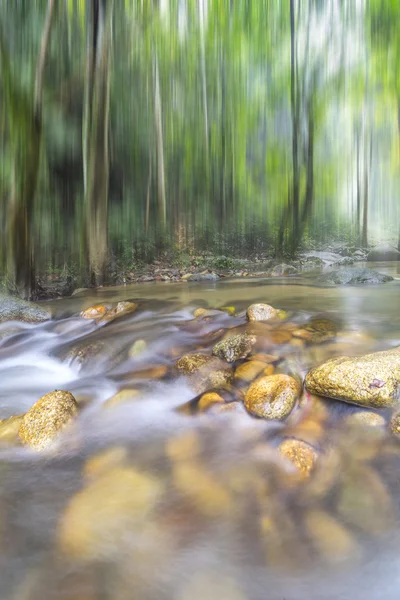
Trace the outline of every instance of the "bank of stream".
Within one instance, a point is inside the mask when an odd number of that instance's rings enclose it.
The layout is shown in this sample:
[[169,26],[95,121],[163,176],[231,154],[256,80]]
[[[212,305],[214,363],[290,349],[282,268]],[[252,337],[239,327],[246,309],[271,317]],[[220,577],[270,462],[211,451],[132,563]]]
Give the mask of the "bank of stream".
[[[393,409],[366,410],[346,402],[318,397],[302,390],[291,413],[283,420],[258,419],[250,415],[242,404],[252,379],[237,375],[239,366],[256,360],[268,374],[289,375],[299,384],[310,369],[333,357],[354,356],[400,346],[400,263],[368,264],[395,279],[380,285],[326,286],[315,283],[315,273],[278,278],[230,279],[209,282],[151,283],[91,290],[48,303],[55,318],[39,324],[5,322],[0,325],[0,419],[26,413],[39,398],[55,389],[69,390],[78,403],[78,413],[50,450],[40,453],[21,445],[9,444],[0,436],[0,544],[1,598],[18,600],[129,599],[289,600],[296,599],[397,598],[399,594],[400,498],[400,442],[389,426]],[[175,365],[186,354],[210,355],[216,343],[231,333],[253,336],[255,342],[247,354],[231,364],[232,376],[223,386],[183,374]],[[94,305],[113,304],[124,301],[136,302],[137,309],[108,323],[80,317],[80,312]],[[272,322],[247,322],[247,306],[262,302],[284,311]],[[315,319],[328,324],[329,335],[310,336]],[[201,402],[207,391],[215,395]]]

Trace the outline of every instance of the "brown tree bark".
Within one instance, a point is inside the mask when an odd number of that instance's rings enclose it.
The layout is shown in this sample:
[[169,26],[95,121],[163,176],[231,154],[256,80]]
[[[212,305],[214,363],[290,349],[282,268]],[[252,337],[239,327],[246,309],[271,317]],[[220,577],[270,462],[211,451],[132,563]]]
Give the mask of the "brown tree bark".
[[91,0],[88,18],[88,31],[87,62],[84,123],[84,173],[86,197],[86,241],[88,257],[90,280],[91,285],[100,285],[106,280],[108,259],[108,237],[107,224],[108,216],[109,160],[108,130],[109,122],[111,42],[112,30],[113,0]]

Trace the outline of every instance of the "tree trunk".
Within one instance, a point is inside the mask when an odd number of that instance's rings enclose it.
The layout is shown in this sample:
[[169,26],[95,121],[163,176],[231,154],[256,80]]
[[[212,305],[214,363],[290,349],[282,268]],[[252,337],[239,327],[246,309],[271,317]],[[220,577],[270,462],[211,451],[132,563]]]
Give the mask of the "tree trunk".
[[363,215],[362,233],[361,242],[364,248],[368,246],[368,223],[369,201],[369,173],[370,167],[372,160],[372,136],[370,142],[369,155],[368,159],[368,148],[366,143],[366,146],[364,164],[364,192]]
[[356,186],[357,184],[356,197],[356,236],[357,244],[361,243],[360,242],[360,235],[361,213],[361,192],[360,169],[360,130],[361,129],[357,128],[356,135],[356,150],[357,172],[357,181]]
[[153,55],[154,98],[154,115],[156,135],[157,174],[158,200],[159,212],[159,216],[162,227],[165,228],[166,224],[166,202],[165,179],[164,152],[162,117],[162,110],[160,86],[159,70],[157,50],[156,48]]
[[85,114],[86,144],[84,148],[84,172],[86,168],[86,233],[89,265],[90,281],[91,285],[100,285],[105,281],[107,272],[108,254],[108,233],[107,228],[108,208],[109,169],[108,127],[109,123],[110,81],[110,64],[113,8],[113,0],[92,0],[88,34],[89,40],[88,48],[87,85]]
[[298,144],[299,116],[298,106],[297,87],[296,51],[295,38],[295,13],[294,0],[290,0],[290,21],[291,43],[291,105],[292,127],[292,166],[293,172],[292,189],[293,223],[292,238],[293,242],[292,249],[293,251],[299,232],[299,190],[300,186],[299,167]]
[[206,151],[206,157],[207,171],[208,173],[209,159],[209,132],[208,113],[207,90],[206,65],[205,52],[205,0],[198,0],[199,19],[200,27],[200,41],[201,63],[202,94],[203,100],[204,124],[205,141]]
[[7,104],[14,155],[14,172],[7,227],[8,256],[7,261],[7,277],[9,290],[26,298],[35,297],[36,281],[34,259],[34,248],[32,232],[32,226],[35,199],[39,176],[42,129],[42,102],[44,73],[55,10],[55,0],[48,0],[45,21],[43,29],[40,49],[36,69],[34,94],[33,98],[19,88],[14,79],[3,37],[0,31],[0,50],[3,84],[6,90]]

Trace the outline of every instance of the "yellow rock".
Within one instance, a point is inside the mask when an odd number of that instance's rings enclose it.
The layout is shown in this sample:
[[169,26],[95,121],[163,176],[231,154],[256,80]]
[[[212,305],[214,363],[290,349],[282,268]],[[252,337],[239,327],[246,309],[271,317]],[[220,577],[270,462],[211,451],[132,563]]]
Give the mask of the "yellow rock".
[[269,364],[271,363],[278,362],[279,358],[279,356],[270,354],[262,353],[258,353],[256,354],[252,354],[250,358],[251,360],[260,361]]
[[400,434],[400,411],[395,411],[392,416],[390,422],[390,428],[392,433],[396,435]]
[[321,559],[330,564],[334,564],[342,561],[351,562],[358,558],[360,549],[356,541],[349,531],[332,516],[323,510],[313,509],[307,511],[304,517],[304,523],[306,531],[318,554]]
[[306,388],[312,393],[371,408],[378,408],[393,407],[399,404],[398,392],[400,379],[400,347],[388,350],[357,357],[342,357],[329,360],[320,366],[313,369],[306,375],[305,382]]
[[267,367],[266,363],[256,360],[251,360],[238,366],[236,370],[235,369],[234,379],[249,382],[253,380]]
[[19,429],[22,421],[25,415],[19,415],[17,416],[13,416],[6,419],[0,420],[0,444],[11,445],[20,443],[19,433]]
[[236,310],[234,306],[224,306],[220,308],[220,310],[232,316],[234,315]]
[[211,361],[212,361],[212,357],[204,354],[196,353],[187,354],[180,358],[175,364],[176,368],[184,375],[188,375],[196,372],[202,367]]
[[101,475],[113,468],[123,463],[127,457],[127,450],[123,447],[119,446],[117,447],[109,448],[90,457],[86,462],[83,469],[83,476],[88,480]]
[[198,463],[179,462],[174,463],[172,469],[172,480],[175,488],[191,501],[196,508],[203,514],[210,517],[216,517],[220,515],[232,513],[233,507],[232,500],[228,492],[213,475],[209,473]]
[[337,510],[339,515],[350,525],[364,532],[374,535],[378,535],[389,532],[396,523],[396,513],[393,501],[386,486],[375,471],[366,465],[357,464],[344,475],[342,484],[337,501]]
[[258,378],[249,388],[245,396],[244,404],[247,411],[253,415],[268,419],[283,419],[288,416],[294,407],[296,402],[300,395],[301,390],[297,380],[287,375],[279,374]]
[[358,411],[348,415],[345,419],[345,424],[349,426],[356,426],[379,427],[383,428],[387,424],[383,416],[373,412],[367,411]]
[[214,392],[209,392],[202,395],[198,402],[197,407],[200,412],[205,412],[212,407],[218,404],[224,403],[224,399],[218,394]]
[[284,457],[291,461],[301,474],[305,478],[309,477],[314,467],[318,457],[318,454],[312,446],[302,441],[294,439],[285,439],[279,446],[279,450],[283,457]]
[[201,452],[201,441],[198,433],[194,430],[189,430],[183,432],[167,441],[166,448],[166,455],[173,461],[190,461],[198,457]]
[[147,344],[145,340],[141,339],[137,340],[136,340],[130,349],[128,353],[129,357],[133,358],[142,354],[146,351],[147,347]]
[[58,434],[73,418],[76,415],[78,407],[74,397],[71,393],[66,391],[57,390],[47,394],[37,401],[29,411],[24,416],[21,422],[19,430],[19,436],[23,444],[28,445],[36,450],[43,450],[47,448],[51,445]]
[[202,308],[198,308],[194,311],[193,315],[196,319],[197,318],[204,316],[207,313],[209,309]]
[[134,400],[137,400],[140,395],[139,390],[133,389],[122,389],[110,398],[104,402],[103,407],[106,408],[113,408]]
[[111,307],[102,304],[98,304],[90,307],[81,312],[80,315],[82,318],[91,319],[97,319],[103,317]]
[[279,318],[280,316],[280,311],[267,304],[257,303],[249,306],[247,310],[247,319],[250,321],[262,321]]
[[94,479],[89,485],[73,496],[61,518],[58,531],[58,544],[61,551],[71,558],[78,560],[91,561],[105,557],[109,559],[113,552],[121,552],[121,546],[126,538],[127,531],[134,531],[140,529],[159,500],[163,489],[162,483],[154,477],[127,467],[118,467]]

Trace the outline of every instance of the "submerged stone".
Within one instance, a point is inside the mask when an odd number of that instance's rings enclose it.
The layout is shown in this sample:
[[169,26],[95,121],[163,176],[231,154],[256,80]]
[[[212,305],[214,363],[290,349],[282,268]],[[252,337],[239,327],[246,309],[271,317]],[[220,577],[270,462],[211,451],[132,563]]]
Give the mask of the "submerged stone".
[[298,270],[294,266],[283,263],[278,265],[277,265],[272,269],[271,274],[273,276],[286,276],[296,274],[298,273]]
[[51,311],[47,308],[29,301],[24,300],[14,296],[4,294],[0,294],[0,322],[15,320],[30,323],[38,323],[51,319]]
[[324,274],[317,278],[317,283],[328,284],[348,285],[361,284],[378,284],[388,282],[393,280],[393,277],[378,272],[367,268],[344,268],[339,270]]
[[46,449],[51,445],[58,434],[71,420],[77,413],[78,406],[74,396],[69,392],[60,390],[56,390],[40,398],[24,416],[19,427],[19,436],[23,444],[27,445],[36,450],[42,450]]
[[283,419],[287,417],[293,409],[301,392],[300,386],[294,378],[284,374],[277,374],[259,378],[251,385],[246,394],[244,402],[245,407],[249,413],[255,416],[268,419]]
[[127,531],[132,530],[136,532],[142,527],[159,498],[162,491],[162,483],[154,476],[137,471],[132,468],[123,466],[117,466],[102,475],[96,477],[83,489],[73,496],[62,516],[58,532],[58,540],[59,548],[70,558],[81,560],[95,560],[108,555],[109,551],[120,546],[126,538]]
[[305,384],[308,391],[319,395],[371,408],[379,408],[392,407],[398,405],[400,401],[400,347],[357,357],[343,357],[332,359],[313,369],[306,375]]
[[373,248],[367,255],[367,261],[371,262],[386,261],[400,261],[400,252],[395,247],[388,243],[380,243]]
[[292,462],[301,475],[301,476],[305,478],[309,477],[318,457],[316,450],[309,444],[300,440],[294,439],[286,439],[280,444],[279,449],[281,455]]
[[20,443],[19,433],[19,429],[22,421],[25,415],[19,415],[17,416],[12,416],[6,419],[0,420],[0,444],[11,445]]
[[229,362],[234,362],[237,360],[246,358],[250,353],[256,341],[256,337],[245,334],[237,334],[222,340],[215,345],[212,351],[213,355],[223,359]]

